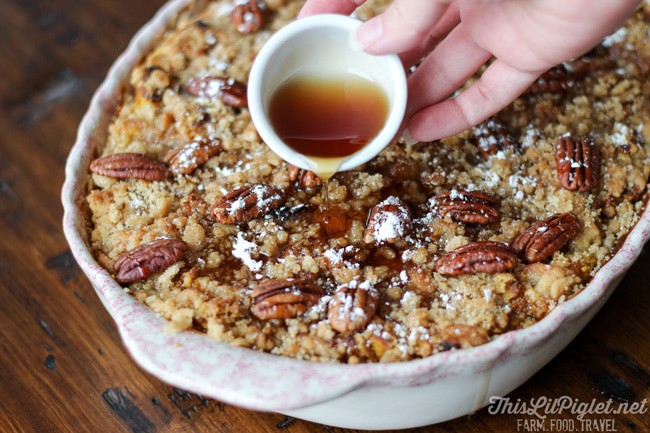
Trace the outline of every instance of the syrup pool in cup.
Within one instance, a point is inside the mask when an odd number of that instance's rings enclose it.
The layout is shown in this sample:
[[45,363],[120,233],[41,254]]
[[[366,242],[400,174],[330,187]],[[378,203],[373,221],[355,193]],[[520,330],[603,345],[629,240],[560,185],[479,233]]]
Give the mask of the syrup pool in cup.
[[313,172],[327,182],[346,158],[360,150],[375,138],[384,126],[389,111],[388,100],[382,89],[370,80],[354,74],[345,74],[333,76],[298,75],[290,78],[280,85],[271,96],[269,103],[269,113],[270,121],[275,131],[285,144],[310,160]]

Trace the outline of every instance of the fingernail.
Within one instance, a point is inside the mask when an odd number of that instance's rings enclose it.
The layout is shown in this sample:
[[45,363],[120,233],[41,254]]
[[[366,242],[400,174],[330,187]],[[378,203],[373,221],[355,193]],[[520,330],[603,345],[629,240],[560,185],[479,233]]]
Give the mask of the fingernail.
[[412,145],[418,143],[419,141],[412,136],[408,130],[406,128],[402,134],[401,139],[406,145]]
[[364,49],[368,47],[377,41],[382,35],[383,31],[383,27],[382,22],[380,16],[373,18],[362,25],[354,32],[357,41]]

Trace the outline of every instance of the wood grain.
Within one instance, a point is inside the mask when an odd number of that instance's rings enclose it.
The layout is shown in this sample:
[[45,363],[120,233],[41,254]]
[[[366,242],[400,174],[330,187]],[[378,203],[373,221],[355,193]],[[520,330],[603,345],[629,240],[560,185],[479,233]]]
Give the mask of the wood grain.
[[[65,159],[76,134],[76,129],[93,92],[135,31],[163,4],[161,0],[126,1],[8,0],[0,1],[0,57],[3,61],[0,94],[0,432],[141,433],[164,432],[342,432],[346,431],[273,414],[251,412],[200,397],[165,384],[140,370],[123,348],[113,322],[71,256],[61,230],[62,209],[59,200]],[[605,307],[571,346],[511,396],[514,400],[567,395],[580,401],[607,400],[639,402],[650,397],[650,289],[650,255],[644,253]],[[530,418],[512,415],[494,416],[485,411],[441,425],[412,430],[422,432],[467,432],[474,433],[526,431],[517,423]],[[611,416],[618,432],[650,432],[650,414]]]

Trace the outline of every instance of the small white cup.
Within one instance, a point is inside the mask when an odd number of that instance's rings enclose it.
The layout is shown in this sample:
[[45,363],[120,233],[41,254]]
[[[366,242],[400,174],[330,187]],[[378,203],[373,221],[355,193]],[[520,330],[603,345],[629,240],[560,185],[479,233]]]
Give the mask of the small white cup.
[[373,140],[357,152],[347,157],[339,167],[340,171],[352,169],[370,160],[391,142],[397,133],[404,116],[407,97],[406,75],[397,55],[374,56],[363,52],[354,38],[354,30],[361,25],[361,21],[347,16],[330,14],[322,14],[309,17],[295,21],[280,30],[268,40],[259,53],[253,64],[248,83],[248,107],[258,132],[267,145],[284,160],[298,167],[309,170],[313,169],[310,159],[299,153],[284,143],[274,130],[268,115],[269,102],[274,91],[289,78],[297,74],[321,76],[328,75],[336,76],[348,73],[356,74],[373,82],[382,88],[388,100],[389,112],[384,126]]

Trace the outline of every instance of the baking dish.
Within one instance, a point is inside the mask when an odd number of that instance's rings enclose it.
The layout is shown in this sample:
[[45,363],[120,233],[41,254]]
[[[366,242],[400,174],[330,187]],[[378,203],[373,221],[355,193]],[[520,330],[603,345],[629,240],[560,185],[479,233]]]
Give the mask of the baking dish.
[[93,98],[79,129],[77,140],[68,159],[62,197],[64,208],[64,230],[73,254],[116,323],[125,345],[137,363],[150,373],[175,386],[232,404],[256,410],[273,411],[334,426],[370,429],[408,428],[440,422],[470,413],[488,404],[490,396],[503,396],[523,383],[568,344],[596,313],[611,294],[627,269],[638,256],[650,233],[650,213],[646,211],[617,253],[595,276],[589,285],[576,297],[558,306],[543,320],[528,328],[507,333],[486,344],[471,349],[443,352],[424,359],[402,363],[349,365],[314,363],[276,356],[231,346],[193,332],[170,334],[163,331],[167,322],[124,291],[93,258],[88,247],[85,197],[88,183],[88,165],[102,145],[132,68],[138,63],[150,45],[176,15],[189,4],[189,0],[174,0],[166,5],[135,37],[125,53],[117,60]]

